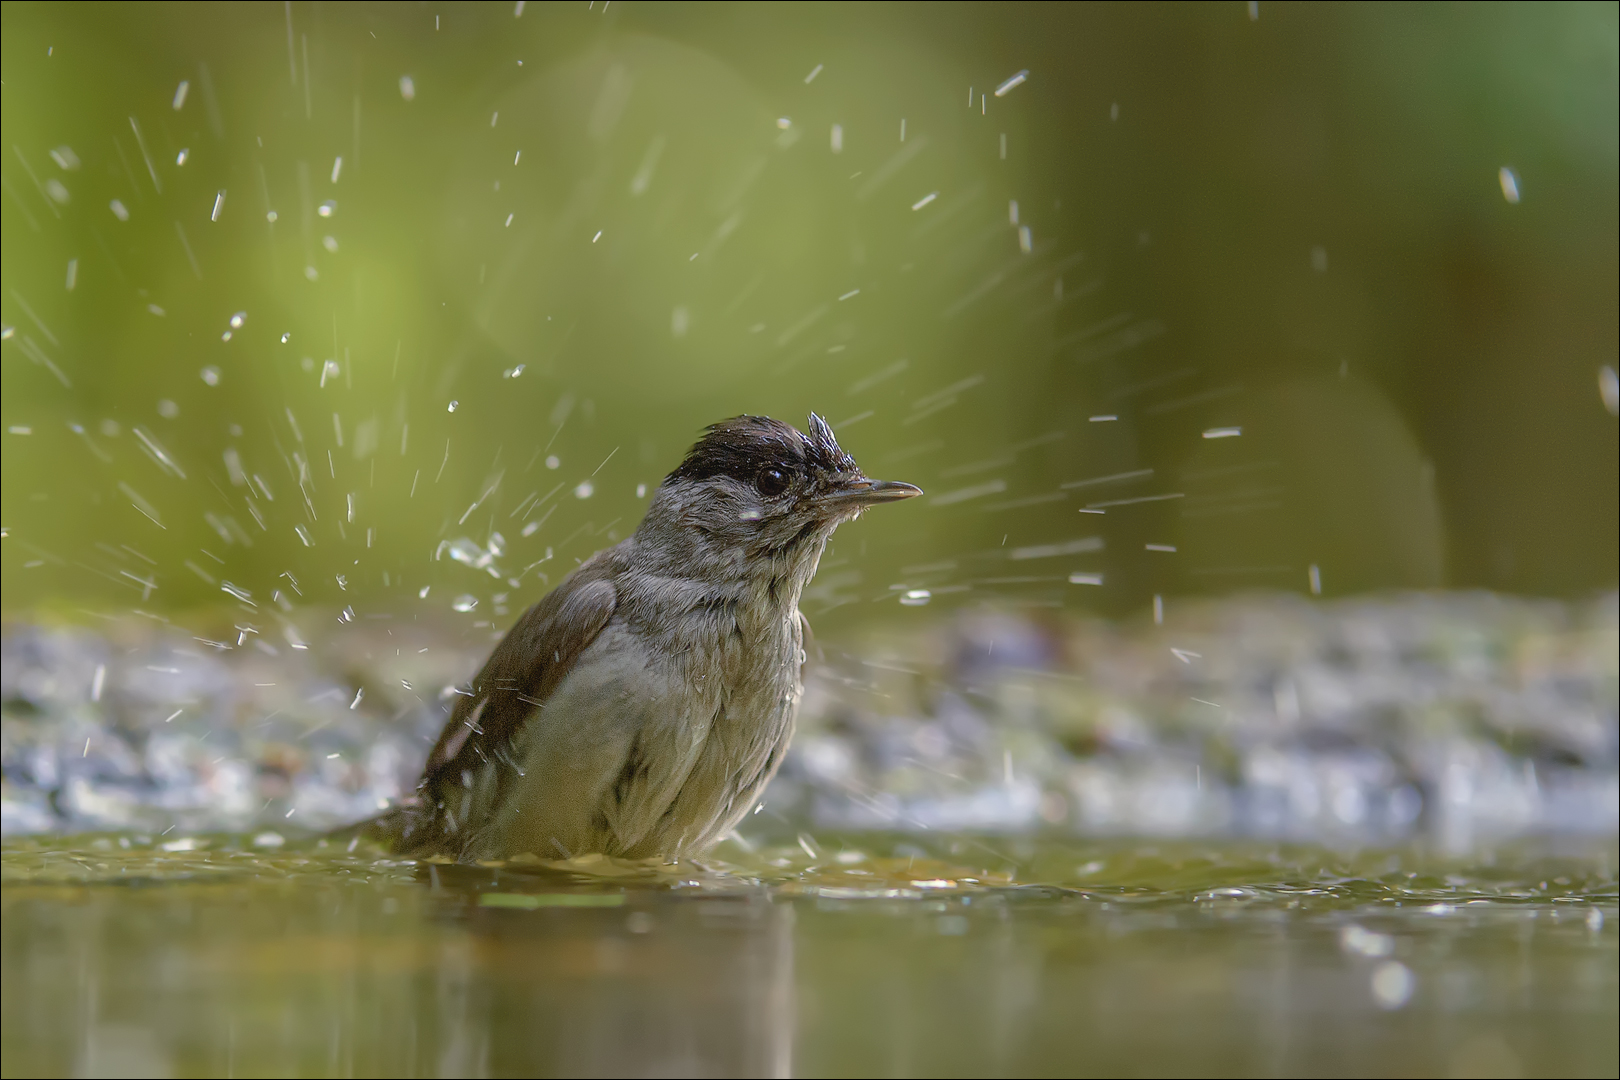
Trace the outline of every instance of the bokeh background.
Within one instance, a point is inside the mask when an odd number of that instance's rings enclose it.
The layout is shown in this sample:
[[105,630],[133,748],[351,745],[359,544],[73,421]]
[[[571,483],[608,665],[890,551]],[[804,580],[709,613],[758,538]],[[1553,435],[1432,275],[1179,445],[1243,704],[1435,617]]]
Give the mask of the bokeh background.
[[[633,2],[41,4],[5,1],[0,12],[0,1064],[4,1075],[870,1075],[1443,1075],[1616,1075],[1620,724],[1617,4],[650,4]],[[588,554],[625,536],[704,424],[747,410],[801,422],[816,409],[869,472],[928,490],[840,530],[803,605],[816,630],[794,745],[755,812],[703,862],[416,863],[335,834],[409,795],[460,685],[518,613]]]
[[706,422],[740,412],[826,416],[870,474],[920,483],[929,495],[840,532],[806,606],[823,634],[867,619],[912,617],[895,597],[947,607],[984,600],[1118,615],[1144,611],[1157,594],[1453,587],[1586,596],[1617,581],[1617,6],[1483,5],[324,5],[302,4],[6,4],[3,15],[3,594],[7,615],[307,603],[502,622],[585,556],[632,531],[649,493]]

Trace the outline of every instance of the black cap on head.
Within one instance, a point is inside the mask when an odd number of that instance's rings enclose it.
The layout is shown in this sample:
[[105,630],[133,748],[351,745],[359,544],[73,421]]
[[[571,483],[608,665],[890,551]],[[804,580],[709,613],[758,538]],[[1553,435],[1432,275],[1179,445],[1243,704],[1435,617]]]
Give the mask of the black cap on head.
[[856,462],[839,445],[830,426],[813,412],[809,418],[810,435],[806,435],[789,425],[768,417],[749,415],[733,417],[710,425],[679,466],[667,476],[667,480],[702,480],[717,476],[726,476],[751,483],[762,467],[775,464],[798,470],[808,469],[828,473],[859,472]]

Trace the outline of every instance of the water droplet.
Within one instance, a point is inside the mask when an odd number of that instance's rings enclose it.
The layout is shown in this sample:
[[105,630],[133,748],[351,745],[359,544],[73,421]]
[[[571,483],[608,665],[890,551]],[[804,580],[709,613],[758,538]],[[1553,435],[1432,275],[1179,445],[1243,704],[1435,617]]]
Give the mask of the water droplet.
[[574,490],[574,494],[576,498],[581,500],[590,498],[594,493],[594,486],[591,481],[587,479],[579,483]]
[[1517,204],[1521,198],[1519,181],[1515,171],[1508,167],[1501,167],[1498,176],[1499,183],[1504,199],[1511,204]]
[[452,604],[453,609],[458,612],[464,613],[472,611],[478,604],[477,598],[469,594],[463,594],[455,599]]
[[210,386],[218,386],[221,376],[220,370],[214,366],[209,366],[202,369],[200,374],[203,381]]
[[1415,988],[1416,980],[1409,968],[1397,961],[1386,961],[1378,966],[1372,975],[1371,984],[1372,993],[1379,1007],[1388,1010],[1398,1010],[1409,1001]]
[[1353,953],[1372,958],[1387,957],[1395,950],[1395,940],[1392,936],[1369,931],[1355,923],[1341,928],[1339,936],[1340,949],[1348,953]]
[[555,455],[548,455],[545,461],[546,467],[551,470],[557,470],[560,466],[560,459]]
[[459,404],[458,400],[453,400],[448,403],[447,412],[453,413],[457,411]]
[[902,593],[900,597],[900,603],[905,606],[922,606],[928,604],[933,596],[928,589],[911,589]]
[[478,544],[467,538],[459,538],[446,544],[444,548],[453,560],[478,569],[483,569],[491,564],[494,552],[487,552]]

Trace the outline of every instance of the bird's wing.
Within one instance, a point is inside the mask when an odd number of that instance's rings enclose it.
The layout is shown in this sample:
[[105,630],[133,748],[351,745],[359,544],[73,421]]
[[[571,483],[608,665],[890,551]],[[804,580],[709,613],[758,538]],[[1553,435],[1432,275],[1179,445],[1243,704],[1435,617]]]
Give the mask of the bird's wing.
[[463,771],[476,771],[488,762],[502,756],[533,713],[540,708],[611,619],[618,600],[611,578],[614,567],[606,551],[588,561],[521,616],[497,646],[474,681],[471,695],[460,698],[424,769],[422,784],[427,789],[443,778],[460,785]]

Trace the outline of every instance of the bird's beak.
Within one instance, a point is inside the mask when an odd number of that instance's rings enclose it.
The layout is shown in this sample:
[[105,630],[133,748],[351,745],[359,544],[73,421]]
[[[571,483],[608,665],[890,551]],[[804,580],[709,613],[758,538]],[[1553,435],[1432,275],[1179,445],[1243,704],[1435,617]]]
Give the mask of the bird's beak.
[[855,509],[877,504],[907,499],[923,494],[922,489],[908,483],[867,479],[863,476],[843,482],[827,494],[818,497],[817,502],[826,507],[838,509]]

